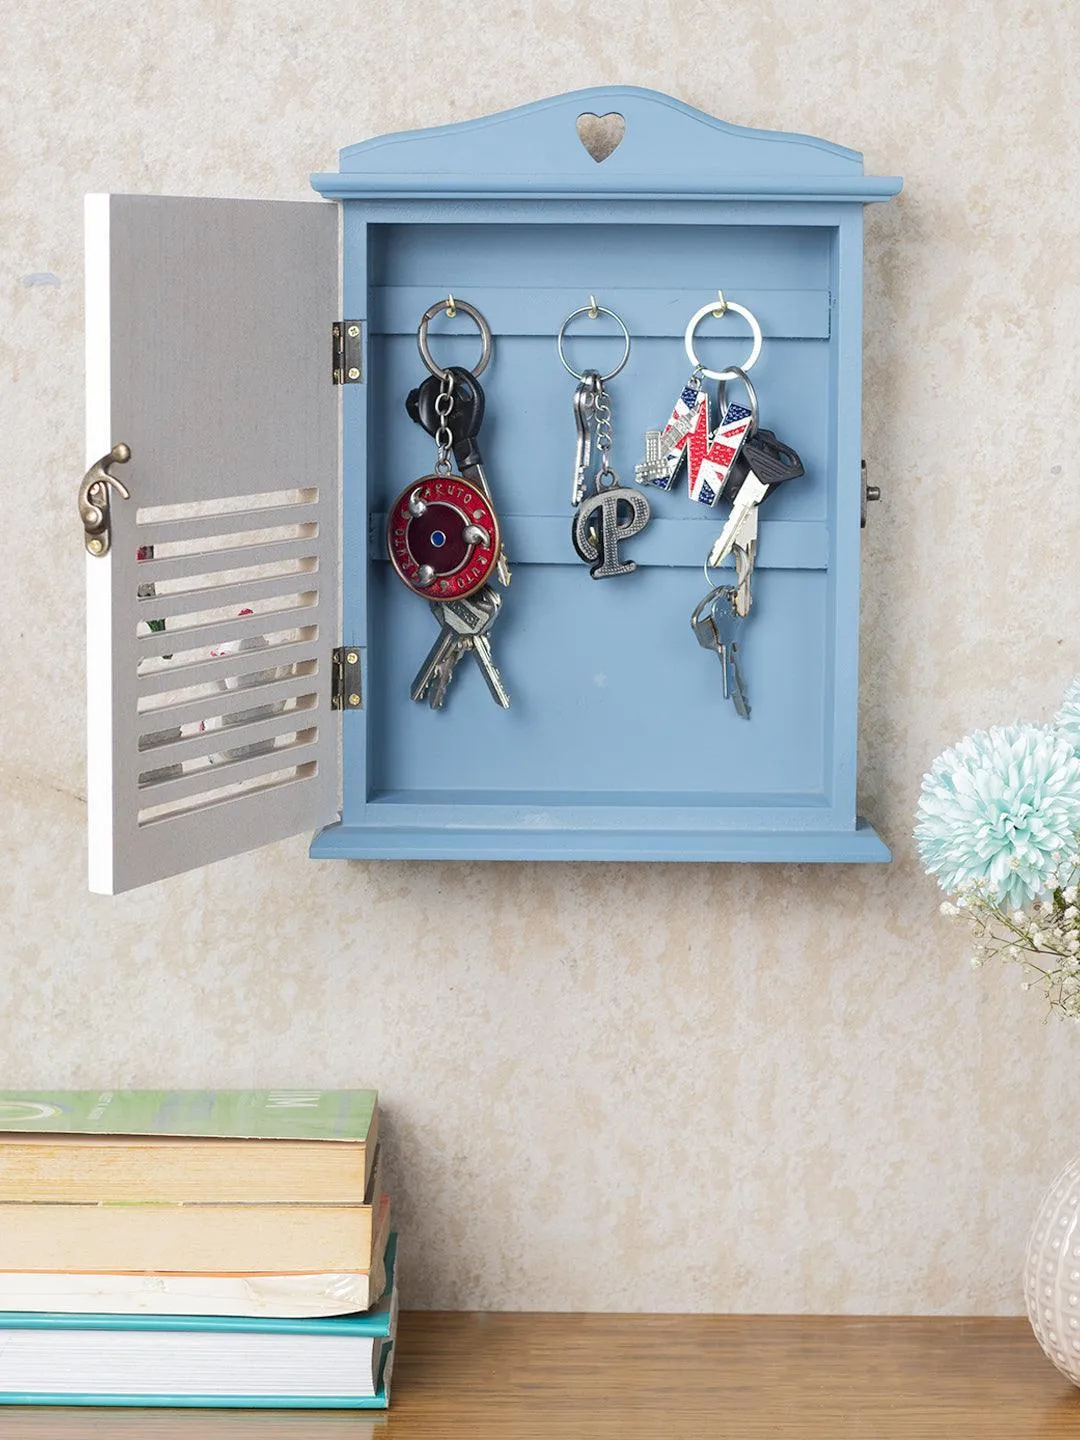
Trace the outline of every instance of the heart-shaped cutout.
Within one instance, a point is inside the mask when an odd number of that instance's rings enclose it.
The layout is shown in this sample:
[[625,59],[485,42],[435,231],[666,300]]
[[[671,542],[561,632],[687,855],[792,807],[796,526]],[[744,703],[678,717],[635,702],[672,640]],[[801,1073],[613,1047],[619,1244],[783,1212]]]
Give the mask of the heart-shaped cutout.
[[607,159],[618,147],[625,136],[626,126],[625,118],[617,112],[610,112],[602,116],[587,112],[579,115],[576,123],[577,133],[584,148],[595,162],[600,163]]

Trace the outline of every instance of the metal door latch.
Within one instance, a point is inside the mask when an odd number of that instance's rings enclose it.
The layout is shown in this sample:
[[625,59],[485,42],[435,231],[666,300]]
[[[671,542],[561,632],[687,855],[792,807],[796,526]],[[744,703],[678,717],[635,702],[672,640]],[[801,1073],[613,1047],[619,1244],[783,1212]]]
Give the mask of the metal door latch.
[[84,528],[85,549],[96,558],[102,556],[109,551],[111,534],[109,485],[114,486],[124,499],[130,499],[130,492],[118,478],[110,474],[108,467],[113,463],[126,463],[130,458],[130,448],[122,442],[113,446],[112,450],[92,465],[83,478],[78,497],[79,514]]

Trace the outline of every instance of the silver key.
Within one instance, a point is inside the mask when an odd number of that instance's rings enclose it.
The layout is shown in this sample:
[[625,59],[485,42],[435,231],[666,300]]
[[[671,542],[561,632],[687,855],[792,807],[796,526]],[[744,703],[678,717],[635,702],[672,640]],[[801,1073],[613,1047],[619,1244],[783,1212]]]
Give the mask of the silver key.
[[443,606],[447,623],[455,627],[460,626],[462,638],[472,650],[493,698],[503,708],[509,708],[510,699],[493,659],[488,632],[498,616],[502,601],[501,595],[485,586],[478,594],[466,600],[445,602]]
[[471,645],[475,633],[491,624],[501,602],[500,597],[485,589],[484,594],[489,597],[486,605],[473,605],[470,601],[430,602],[430,609],[440,625],[440,632],[414,680],[410,693],[412,699],[418,701],[427,698],[432,708],[441,708],[456,666],[464,653]]
[[[494,504],[489,483],[481,463],[459,467],[462,478],[468,480],[481,491],[490,504]],[[511,584],[511,571],[504,547],[500,542],[500,550],[496,565],[496,573],[500,583],[507,587]]]
[[467,649],[472,650],[493,698],[503,708],[509,708],[510,699],[494,661],[487,632],[497,619],[503,598],[489,587],[484,587],[477,595],[464,599],[433,603],[431,609],[438,614],[441,623],[451,628],[457,634],[459,648],[447,658],[448,672],[444,682],[437,681],[438,692],[443,696],[457,662]]
[[724,699],[729,698],[728,660],[726,643],[723,639],[712,610],[692,621],[692,627],[699,644],[704,648],[717,653],[722,667],[723,689]]
[[742,719],[750,719],[750,707],[746,694],[738,661],[739,645],[733,639],[728,646],[731,670],[731,697],[736,712]]
[[456,636],[448,651],[436,666],[432,679],[432,687],[428,697],[431,709],[441,709],[445,702],[446,693],[458,662],[470,643],[463,636]]
[[424,698],[440,666],[446,662],[452,649],[456,647],[459,638],[457,632],[441,620],[441,629],[424,662],[418,671],[411,688],[410,695],[415,702]]
[[770,487],[749,470],[740,487],[723,530],[710,551],[707,563],[709,568],[719,567],[732,551],[736,544],[744,544],[744,527],[751,527],[745,532],[756,545],[757,522],[756,508],[769,492]]
[[501,676],[493,660],[489,637],[485,632],[472,638],[471,648],[486,682],[493,699],[504,709],[508,709],[510,705],[510,698],[502,681]]
[[592,447],[591,424],[591,414],[594,408],[599,377],[597,372],[586,371],[574,393],[573,407],[576,431],[575,465],[571,501],[573,508],[579,506],[585,497]]
[[732,604],[735,614],[743,619],[749,614],[752,602],[751,584],[756,557],[758,530],[758,508],[756,504],[746,515],[737,540],[732,549],[736,575],[736,586]]

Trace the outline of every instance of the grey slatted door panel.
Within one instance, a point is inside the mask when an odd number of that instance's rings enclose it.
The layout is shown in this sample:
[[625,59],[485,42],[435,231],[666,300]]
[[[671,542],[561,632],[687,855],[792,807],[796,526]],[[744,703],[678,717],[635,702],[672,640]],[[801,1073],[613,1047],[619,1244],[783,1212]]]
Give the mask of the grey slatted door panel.
[[106,557],[87,557],[88,789],[91,890],[113,894],[322,825],[338,812],[339,726],[330,709],[330,656],[338,626],[338,399],[330,380],[330,336],[338,295],[338,213],[328,204],[95,195],[87,197],[87,464],[125,441],[132,458],[112,471],[132,492],[129,501],[112,494],[112,546]]

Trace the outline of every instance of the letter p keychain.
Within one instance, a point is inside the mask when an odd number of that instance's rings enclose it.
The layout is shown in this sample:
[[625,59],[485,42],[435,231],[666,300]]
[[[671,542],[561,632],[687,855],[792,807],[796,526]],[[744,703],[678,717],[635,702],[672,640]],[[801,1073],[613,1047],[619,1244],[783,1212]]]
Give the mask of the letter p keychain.
[[[558,355],[565,369],[579,381],[573,399],[577,441],[571,503],[575,508],[571,539],[578,556],[589,565],[592,578],[606,578],[633,573],[637,563],[620,559],[618,545],[643,531],[652,511],[642,492],[622,486],[609,460],[613,437],[610,398],[605,387],[624,367],[630,354],[630,337],[626,325],[616,313],[596,303],[592,296],[589,305],[573,311],[561,325],[557,338]],[[580,315],[611,317],[621,328],[624,339],[623,355],[612,371],[605,375],[593,370],[578,372],[569,365],[564,352],[564,335],[570,323]],[[590,493],[587,485],[594,446],[599,458]]]

